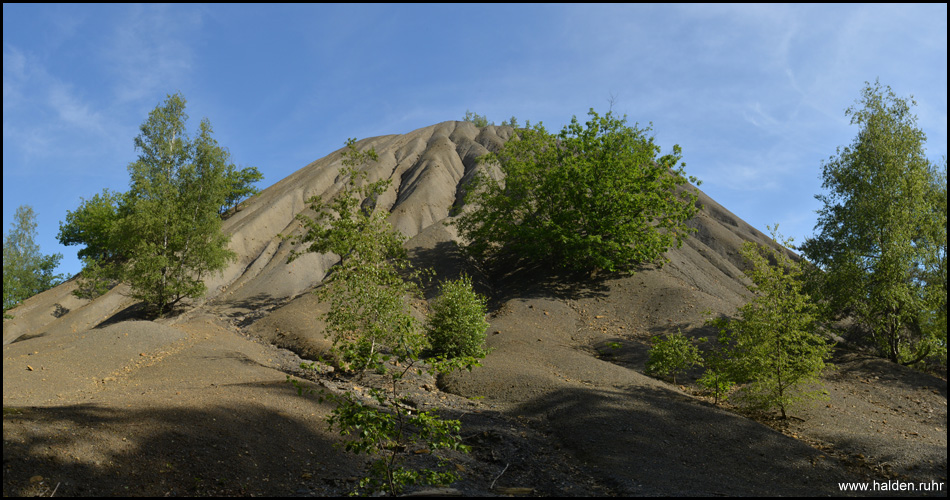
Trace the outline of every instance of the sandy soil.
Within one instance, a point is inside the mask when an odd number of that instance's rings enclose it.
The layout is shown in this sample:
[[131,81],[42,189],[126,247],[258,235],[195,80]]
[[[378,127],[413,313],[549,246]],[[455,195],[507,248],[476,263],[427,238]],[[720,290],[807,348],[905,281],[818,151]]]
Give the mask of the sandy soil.
[[[840,351],[836,369],[824,377],[831,401],[798,410],[788,422],[761,415],[753,419],[714,405],[689,383],[677,387],[643,375],[647,335],[657,332],[616,311],[632,309],[640,284],[652,279],[649,272],[606,281],[572,299],[539,287],[536,296],[507,299],[492,313],[488,343],[494,350],[477,370],[436,380],[421,374],[406,382],[412,400],[419,408],[438,408],[446,417],[459,418],[473,454],[453,456],[463,479],[451,488],[465,495],[505,494],[606,496],[655,495],[840,495],[838,482],[946,482],[946,381],[863,355]],[[172,325],[141,321],[123,322],[92,330],[55,350],[43,336],[11,344],[4,351],[4,495],[130,495],[337,495],[349,492],[362,474],[366,459],[345,454],[334,446],[341,438],[327,431],[324,419],[331,407],[310,396],[299,396],[286,381],[287,374],[312,380],[313,388],[361,393],[381,381],[302,372],[297,354],[273,346],[212,314],[194,313]]]
[[[432,267],[443,280],[467,272],[490,299],[489,355],[476,371],[440,377],[415,376],[405,386],[414,405],[460,419],[471,454],[450,456],[462,479],[445,492],[469,495],[604,496],[651,495],[845,495],[838,483],[855,481],[865,485],[943,485],[941,490],[922,493],[946,496],[947,456],[947,377],[928,376],[842,347],[836,354],[837,369],[823,376],[830,401],[794,410],[788,422],[712,404],[693,384],[698,373],[686,373],[678,387],[643,375],[649,337],[664,332],[710,337],[703,311],[729,315],[750,297],[739,250],[745,241],[768,243],[769,239],[697,189],[702,210],[688,223],[697,230],[662,268],[648,266],[631,275],[569,276],[534,270],[488,273],[471,266],[461,254],[454,229],[443,224],[458,207],[467,181],[478,171],[498,173],[476,161],[511,138],[512,128],[445,122],[404,134],[364,139],[357,146],[377,149],[379,163],[365,167],[370,181],[387,177],[394,182],[376,203],[410,240],[405,244],[416,266]],[[287,256],[303,248],[282,237],[303,231],[295,215],[307,211],[305,200],[314,195],[333,196],[343,185],[340,150],[298,170],[246,203],[223,224],[238,258],[222,273],[208,279],[208,296],[183,307],[178,316],[160,321],[140,321],[140,310],[121,286],[92,301],[74,298],[72,281],[27,300],[3,324],[3,495],[233,495],[328,496],[348,493],[365,472],[366,458],[348,455],[336,447],[342,438],[326,429],[330,404],[296,392],[286,377],[305,378],[315,389],[363,394],[380,381],[301,371],[301,359],[316,359],[328,349],[319,315],[324,309],[311,293],[334,263],[332,256],[308,254],[288,264]],[[432,464],[432,456],[412,454],[418,466]],[[434,282],[423,289],[428,300],[438,291]],[[857,493],[891,495],[893,490]]]

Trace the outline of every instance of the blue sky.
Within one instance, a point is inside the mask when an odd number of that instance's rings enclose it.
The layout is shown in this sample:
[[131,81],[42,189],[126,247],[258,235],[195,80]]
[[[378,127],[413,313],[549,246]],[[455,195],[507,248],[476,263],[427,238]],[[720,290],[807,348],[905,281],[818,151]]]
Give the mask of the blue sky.
[[404,133],[446,120],[461,119],[469,109],[498,123],[512,116],[556,130],[592,107],[605,113],[613,96],[615,110],[644,125],[650,122],[665,152],[681,144],[688,173],[703,179],[702,190],[758,229],[778,222],[782,233],[799,241],[813,233],[821,164],[857,135],[843,111],[857,100],[865,82],[878,78],[902,97],[915,96],[919,125],[928,136],[927,155],[939,163],[947,148],[947,5],[840,5],[692,6],[680,5],[372,5],[235,5],[3,5],[3,228],[9,232],[17,205],[30,204],[38,214],[38,241],[44,253],[63,253],[60,273],[78,272],[77,248],[57,244],[58,223],[85,198],[106,189],[128,189],[127,165],[137,157],[132,142],[149,111],[177,90],[186,97],[190,132],[206,117],[238,166],[255,166],[265,175],[264,188],[344,145],[345,139]]

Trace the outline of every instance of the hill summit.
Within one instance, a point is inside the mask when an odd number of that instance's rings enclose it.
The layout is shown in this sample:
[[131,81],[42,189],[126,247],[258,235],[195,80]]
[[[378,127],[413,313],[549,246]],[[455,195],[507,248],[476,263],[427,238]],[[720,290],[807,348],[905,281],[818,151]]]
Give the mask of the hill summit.
[[[689,224],[698,230],[678,249],[669,249],[665,266],[646,265],[635,273],[580,279],[541,269],[520,270],[503,276],[486,275],[464,257],[455,227],[445,224],[462,205],[465,186],[479,168],[500,175],[477,159],[500,148],[515,133],[511,127],[448,121],[410,132],[358,140],[358,150],[375,149],[380,160],[364,167],[369,181],[392,179],[389,189],[375,201],[396,228],[410,238],[405,245],[415,266],[434,268],[439,280],[469,273],[491,300],[487,346],[493,351],[476,370],[435,379],[414,378],[408,401],[462,420],[464,437],[474,453],[456,458],[463,479],[456,487],[461,494],[511,493],[595,495],[840,495],[839,482],[895,479],[946,481],[946,382],[856,353],[839,352],[837,361],[843,369],[826,377],[832,402],[774,429],[719,407],[695,393],[643,375],[650,336],[679,331],[691,336],[710,335],[703,325],[709,313],[730,315],[750,297],[739,250],[746,240],[772,246],[770,239],[695,188],[702,208]],[[304,229],[296,216],[308,210],[307,200],[317,194],[328,200],[344,186],[342,148],[304,167],[242,204],[223,224],[237,257],[223,273],[207,279],[208,294],[167,319],[141,322],[137,306],[122,285],[91,301],[74,297],[75,279],[25,301],[4,324],[4,495],[45,494],[59,482],[59,494],[335,495],[349,491],[364,462],[331,446],[342,439],[325,428],[330,404],[297,395],[286,376],[302,376],[298,364],[325,354],[329,346],[319,314],[326,310],[313,294],[337,259],[329,255],[305,254],[288,264],[288,256],[303,248],[284,236],[300,235]],[[331,391],[365,391],[374,381],[342,377],[331,372],[312,378],[313,387]]]

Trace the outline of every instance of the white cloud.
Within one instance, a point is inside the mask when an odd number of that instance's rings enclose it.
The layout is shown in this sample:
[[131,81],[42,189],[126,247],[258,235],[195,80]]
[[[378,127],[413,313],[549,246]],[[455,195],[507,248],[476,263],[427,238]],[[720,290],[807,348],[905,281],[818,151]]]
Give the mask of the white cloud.
[[12,45],[4,41],[3,48],[3,106],[5,111],[10,108],[19,104],[23,98],[22,89],[24,83],[26,79],[26,56],[18,49]]
[[779,121],[762,110],[761,102],[757,101],[750,105],[747,105],[742,114],[747,121],[757,127],[764,129],[769,132],[774,133],[780,132],[774,129],[779,125]]
[[134,102],[144,99],[151,102],[177,90],[188,79],[194,66],[194,52],[188,43],[202,23],[199,11],[177,8],[171,13],[167,6],[141,5],[132,8],[125,17],[116,23],[117,27],[102,55],[115,78],[114,91],[119,103]]
[[[89,101],[76,93],[74,85],[54,76],[48,68],[39,62],[42,58],[25,52],[12,44],[4,43],[4,113],[3,128],[4,156],[27,170],[36,169],[35,160],[41,158],[45,160],[101,149],[104,143],[113,144],[116,136],[116,122]],[[44,161],[42,169],[58,168],[59,163]]]
[[100,113],[91,109],[89,105],[84,103],[74,95],[71,86],[57,81],[49,83],[48,100],[49,105],[57,114],[62,122],[87,133],[103,136],[107,135],[105,120]]

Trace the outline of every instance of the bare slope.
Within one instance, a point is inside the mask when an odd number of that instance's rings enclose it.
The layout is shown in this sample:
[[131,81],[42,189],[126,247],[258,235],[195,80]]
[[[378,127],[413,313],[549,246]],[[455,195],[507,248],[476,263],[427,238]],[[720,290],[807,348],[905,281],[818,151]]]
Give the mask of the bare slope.
[[[209,278],[207,300],[228,308],[228,313],[240,318],[297,296],[319,284],[335,260],[332,256],[306,255],[288,265],[287,258],[296,247],[279,235],[300,235],[302,225],[294,218],[307,208],[307,200],[316,194],[328,199],[340,190],[345,180],[339,176],[342,149],[310,164],[265,190],[224,223],[223,230],[232,234],[230,247],[238,257],[222,274]],[[468,122],[445,122],[402,135],[383,136],[362,140],[356,144],[362,151],[374,147],[379,154],[379,161],[366,167],[370,181],[388,177],[393,181],[389,189],[379,200],[379,206],[391,212],[391,223],[409,237],[443,220],[460,195],[459,188],[464,178],[472,174],[478,157],[503,144],[513,131],[510,127],[486,127],[480,130]],[[66,284],[35,297],[13,312],[15,320],[3,322],[4,346],[23,335],[60,334],[59,324],[69,324],[79,330],[94,326],[132,303],[122,296],[123,289],[117,289],[92,302],[76,299],[70,293],[75,284]]]
[[[297,248],[281,236],[301,233],[296,218],[313,194],[331,198],[341,187],[341,151],[335,151],[264,190],[224,223],[238,260],[209,282],[209,295],[177,317],[157,322],[135,322],[136,308],[120,286],[92,302],[74,298],[72,281],[28,300],[4,324],[4,406],[30,407],[4,419],[4,462],[19,465],[4,475],[4,494],[28,492],[31,476],[61,473],[70,476],[72,494],[122,494],[122,485],[141,484],[138,494],[192,493],[243,494],[340,493],[346,485],[333,479],[356,474],[355,465],[327,446],[336,440],[319,420],[329,409],[299,397],[282,380],[296,359],[272,344],[314,359],[328,348],[319,314],[324,307],[309,291],[319,285],[335,258],[311,253],[288,265],[287,257]],[[669,251],[667,265],[583,282],[528,270],[503,277],[476,276],[493,301],[489,345],[495,349],[477,371],[442,378],[437,385],[421,380],[413,390],[420,404],[463,410],[463,423],[476,430],[468,439],[476,446],[475,461],[465,462],[467,494],[485,492],[494,474],[507,469],[498,485],[534,488],[536,493],[555,494],[563,488],[582,494],[837,494],[837,481],[869,479],[818,450],[642,374],[648,336],[679,329],[690,335],[703,335],[703,310],[729,315],[748,298],[739,250],[744,241],[767,243],[769,239],[700,191],[703,210],[689,223],[699,230],[680,248]],[[404,134],[365,139],[356,145],[361,149],[375,148],[381,160],[366,167],[369,179],[390,178],[393,182],[378,204],[391,212],[390,221],[410,238],[406,245],[416,265],[435,268],[439,277],[450,278],[463,271],[476,274],[460,253],[454,228],[443,225],[476,167],[476,158],[501,146],[512,135],[512,128],[445,122]],[[817,440],[849,439],[838,447],[848,453],[902,464],[901,473],[946,480],[946,382],[930,378],[884,390],[896,404],[912,398],[931,411],[926,418],[906,418],[915,435],[863,435],[848,428],[873,416],[874,404],[854,401],[851,378],[830,379],[834,405],[808,413],[822,428],[796,430]],[[327,377],[317,382],[339,389],[354,387],[356,381]],[[202,478],[192,489],[165,479]],[[209,484],[215,474],[238,483]],[[233,470],[213,465],[235,460]],[[89,448],[84,444],[99,439],[105,444]],[[425,290],[428,299],[437,291],[434,284]],[[851,405],[850,413],[837,411],[838,405]],[[85,477],[106,485],[94,488]],[[903,371],[894,380],[910,380]]]

